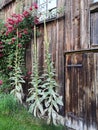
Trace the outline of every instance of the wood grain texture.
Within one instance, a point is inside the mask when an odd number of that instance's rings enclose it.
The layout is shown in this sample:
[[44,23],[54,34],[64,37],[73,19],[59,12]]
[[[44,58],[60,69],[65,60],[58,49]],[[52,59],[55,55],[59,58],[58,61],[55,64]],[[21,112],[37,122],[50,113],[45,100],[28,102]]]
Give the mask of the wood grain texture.
[[[97,35],[95,36],[94,30],[91,30],[92,32],[92,36],[94,35],[95,37],[90,37],[90,16],[92,21],[95,19],[91,16],[95,14],[90,15],[90,9],[92,1],[93,0],[58,0],[57,2],[57,6],[58,10],[61,7],[65,7],[65,12],[62,14],[58,14],[56,19],[48,21],[46,22],[49,44],[49,51],[51,54],[51,59],[54,63],[54,66],[56,70],[56,75],[57,73],[56,79],[59,85],[58,91],[63,97],[64,105],[65,106],[60,108],[61,114],[65,116],[69,114],[69,120],[67,121],[71,121],[70,126],[73,122],[74,124],[74,118],[76,120],[76,124],[79,125],[75,128],[78,129],[78,126],[82,128],[78,130],[97,130],[98,128],[97,123],[98,125],[98,48],[92,49],[91,50],[90,38],[92,42],[93,43],[95,43]],[[40,34],[37,38],[37,47],[38,53],[39,69],[41,75],[45,66],[44,62],[45,58],[45,48],[43,43],[44,39],[44,28],[43,23],[41,23],[37,25],[38,30]],[[17,10],[21,12],[29,6],[30,6],[33,1],[34,3],[34,0],[23,0],[16,3],[17,2],[12,2],[11,4],[4,8],[0,12],[0,18],[2,18],[6,20],[12,13],[16,11],[17,6],[20,5],[19,10]],[[32,64],[33,58],[32,54],[33,50],[33,38],[30,46],[30,43],[26,51],[26,65],[28,70],[32,70]],[[93,17],[97,17],[97,15]],[[83,128],[82,126],[81,124],[83,124]],[[80,120],[80,125],[79,123]]]
[[6,6],[10,3],[14,1],[15,0],[0,0],[0,9],[4,8]]
[[74,50],[83,49],[84,47],[84,49],[89,47],[89,37],[90,33],[89,26],[89,4],[88,0],[66,0],[66,6],[65,17],[66,21],[65,19],[66,32],[65,37],[66,35],[66,48],[64,49],[69,50],[71,50],[69,51]]
[[[88,127],[92,125],[93,126],[96,121],[96,123],[97,124],[98,119],[97,118],[97,112],[98,111],[97,104],[97,100],[98,100],[96,96],[97,96],[97,92],[98,86],[96,85],[97,81],[96,71],[97,63],[96,64],[97,59],[96,59],[98,55],[97,53],[85,53],[81,54],[78,54],[66,55],[66,60],[65,73],[66,77],[65,79],[66,87],[65,91],[66,91],[65,97],[66,101],[66,106],[65,113],[69,115],[70,116],[72,120],[76,119],[79,121],[80,119],[83,120],[84,124],[87,124],[87,128]],[[96,125],[96,129],[97,129],[97,125]]]

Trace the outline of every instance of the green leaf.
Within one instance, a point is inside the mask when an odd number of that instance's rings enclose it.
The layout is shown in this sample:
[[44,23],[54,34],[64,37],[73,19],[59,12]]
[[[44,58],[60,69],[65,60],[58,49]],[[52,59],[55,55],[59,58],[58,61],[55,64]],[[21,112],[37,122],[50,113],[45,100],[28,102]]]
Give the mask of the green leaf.
[[19,103],[22,103],[22,97],[21,93],[17,92],[16,91],[16,95],[17,99],[21,102]]
[[55,125],[57,125],[56,117],[56,113],[53,109],[52,111],[52,116],[54,126]]
[[63,106],[62,97],[61,95],[57,100],[57,102],[59,105]]
[[58,104],[54,101],[52,101],[52,103],[57,112],[59,112],[59,108]]
[[39,108],[39,109],[40,110],[42,117],[44,113],[43,109],[43,105],[40,103],[38,104]]
[[29,112],[32,113],[34,109],[36,104],[34,103],[32,104],[31,104],[29,108]]
[[37,117],[37,109],[38,109],[36,104],[34,107],[34,116]]
[[28,102],[32,101],[33,102],[35,98],[36,95],[34,93],[33,95],[29,97],[26,101]]

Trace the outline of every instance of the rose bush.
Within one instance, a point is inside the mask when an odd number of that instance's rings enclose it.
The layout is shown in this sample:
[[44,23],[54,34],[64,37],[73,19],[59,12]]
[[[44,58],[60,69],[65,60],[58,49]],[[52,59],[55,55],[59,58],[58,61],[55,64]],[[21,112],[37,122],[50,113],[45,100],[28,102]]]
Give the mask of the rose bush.
[[[26,72],[23,70],[27,70],[22,68],[26,67],[25,66],[25,52],[26,48],[30,43],[33,33],[33,31],[34,25],[38,23],[39,21],[38,17],[36,16],[36,12],[38,8],[38,5],[35,3],[33,3],[31,7],[26,10],[24,10],[22,14],[18,14],[14,13],[9,17],[11,18],[7,18],[6,22],[2,24],[2,28],[0,31],[0,79],[3,79],[1,80],[0,81],[0,85],[2,86],[4,85],[1,85],[5,83],[6,87],[10,86],[9,87],[9,89],[7,89],[8,91],[11,90],[15,88],[15,86],[20,85],[18,82],[22,83],[21,84],[25,82]],[[6,77],[6,81],[7,82],[3,82],[3,80],[5,80],[3,77]],[[16,80],[17,78],[17,82],[16,84]],[[20,90],[19,91],[20,93]]]

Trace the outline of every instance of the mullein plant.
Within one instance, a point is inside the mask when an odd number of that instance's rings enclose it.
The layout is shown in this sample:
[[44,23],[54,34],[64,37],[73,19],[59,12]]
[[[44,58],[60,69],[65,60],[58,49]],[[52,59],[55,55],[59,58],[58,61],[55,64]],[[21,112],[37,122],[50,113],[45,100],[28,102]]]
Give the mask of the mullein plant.
[[11,75],[10,76],[11,85],[13,88],[11,91],[11,95],[12,93],[21,104],[22,102],[22,101],[24,97],[23,91],[22,84],[26,82],[24,81],[21,69],[21,62],[23,61],[22,58],[23,58],[21,54],[20,56],[21,50],[21,48],[19,48],[18,35],[18,28],[17,30],[17,42],[16,40],[17,44],[16,42],[17,46],[16,44],[15,56],[14,60],[13,71]]
[[44,99],[45,113],[47,116],[47,122],[48,124],[52,123],[56,125],[58,123],[57,118],[59,116],[58,112],[59,114],[59,110],[60,106],[63,106],[62,98],[63,97],[59,95],[57,91],[57,89],[59,86],[56,81],[55,78],[56,77],[55,70],[53,66],[53,62],[51,60],[51,55],[49,51],[49,44],[47,35],[46,24],[44,20],[44,38],[45,54],[45,66],[44,75],[43,73],[44,80],[42,86],[41,85],[43,92],[42,90],[41,96],[42,94],[42,99]]
[[39,75],[38,60],[37,50],[36,41],[36,28],[34,25],[34,37],[33,52],[33,64],[32,62],[33,66],[33,72],[31,76],[31,80],[30,85],[31,83],[31,88],[29,89],[29,93],[27,101],[29,104],[29,112],[30,112],[36,117],[42,118],[41,117],[43,116],[44,112],[43,105],[43,101],[41,93],[42,93],[42,89],[41,85],[42,81]]
[[[44,73],[41,77],[39,76],[38,63],[37,49],[36,44],[36,33],[34,33],[34,41],[33,50],[34,48],[33,55],[33,74],[31,78],[31,82],[30,82],[32,87],[29,90],[29,95],[27,101],[29,104],[29,112],[31,112],[35,117],[46,118],[48,124],[52,123],[56,125],[61,122],[59,121],[61,117],[58,113],[59,113],[59,107],[62,106],[63,106],[62,98],[63,97],[58,94],[57,89],[59,87],[55,79],[56,73],[55,75],[55,70],[53,66],[53,62],[51,60],[51,54],[49,52],[49,44],[47,36],[46,28],[46,24],[44,22],[44,37],[45,55],[45,66]],[[35,30],[34,32],[36,32]]]

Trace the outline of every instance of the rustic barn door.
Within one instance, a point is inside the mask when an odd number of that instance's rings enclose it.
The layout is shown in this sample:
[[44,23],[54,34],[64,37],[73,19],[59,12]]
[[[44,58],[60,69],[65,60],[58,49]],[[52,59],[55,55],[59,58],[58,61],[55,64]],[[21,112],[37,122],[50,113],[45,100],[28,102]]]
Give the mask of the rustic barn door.
[[96,53],[81,53],[77,54],[73,53],[74,54],[66,54],[65,57],[65,110],[66,116],[68,119],[66,123],[68,125],[74,128],[76,128],[76,130],[97,130],[98,128],[95,127],[97,127],[98,119],[98,54]]

